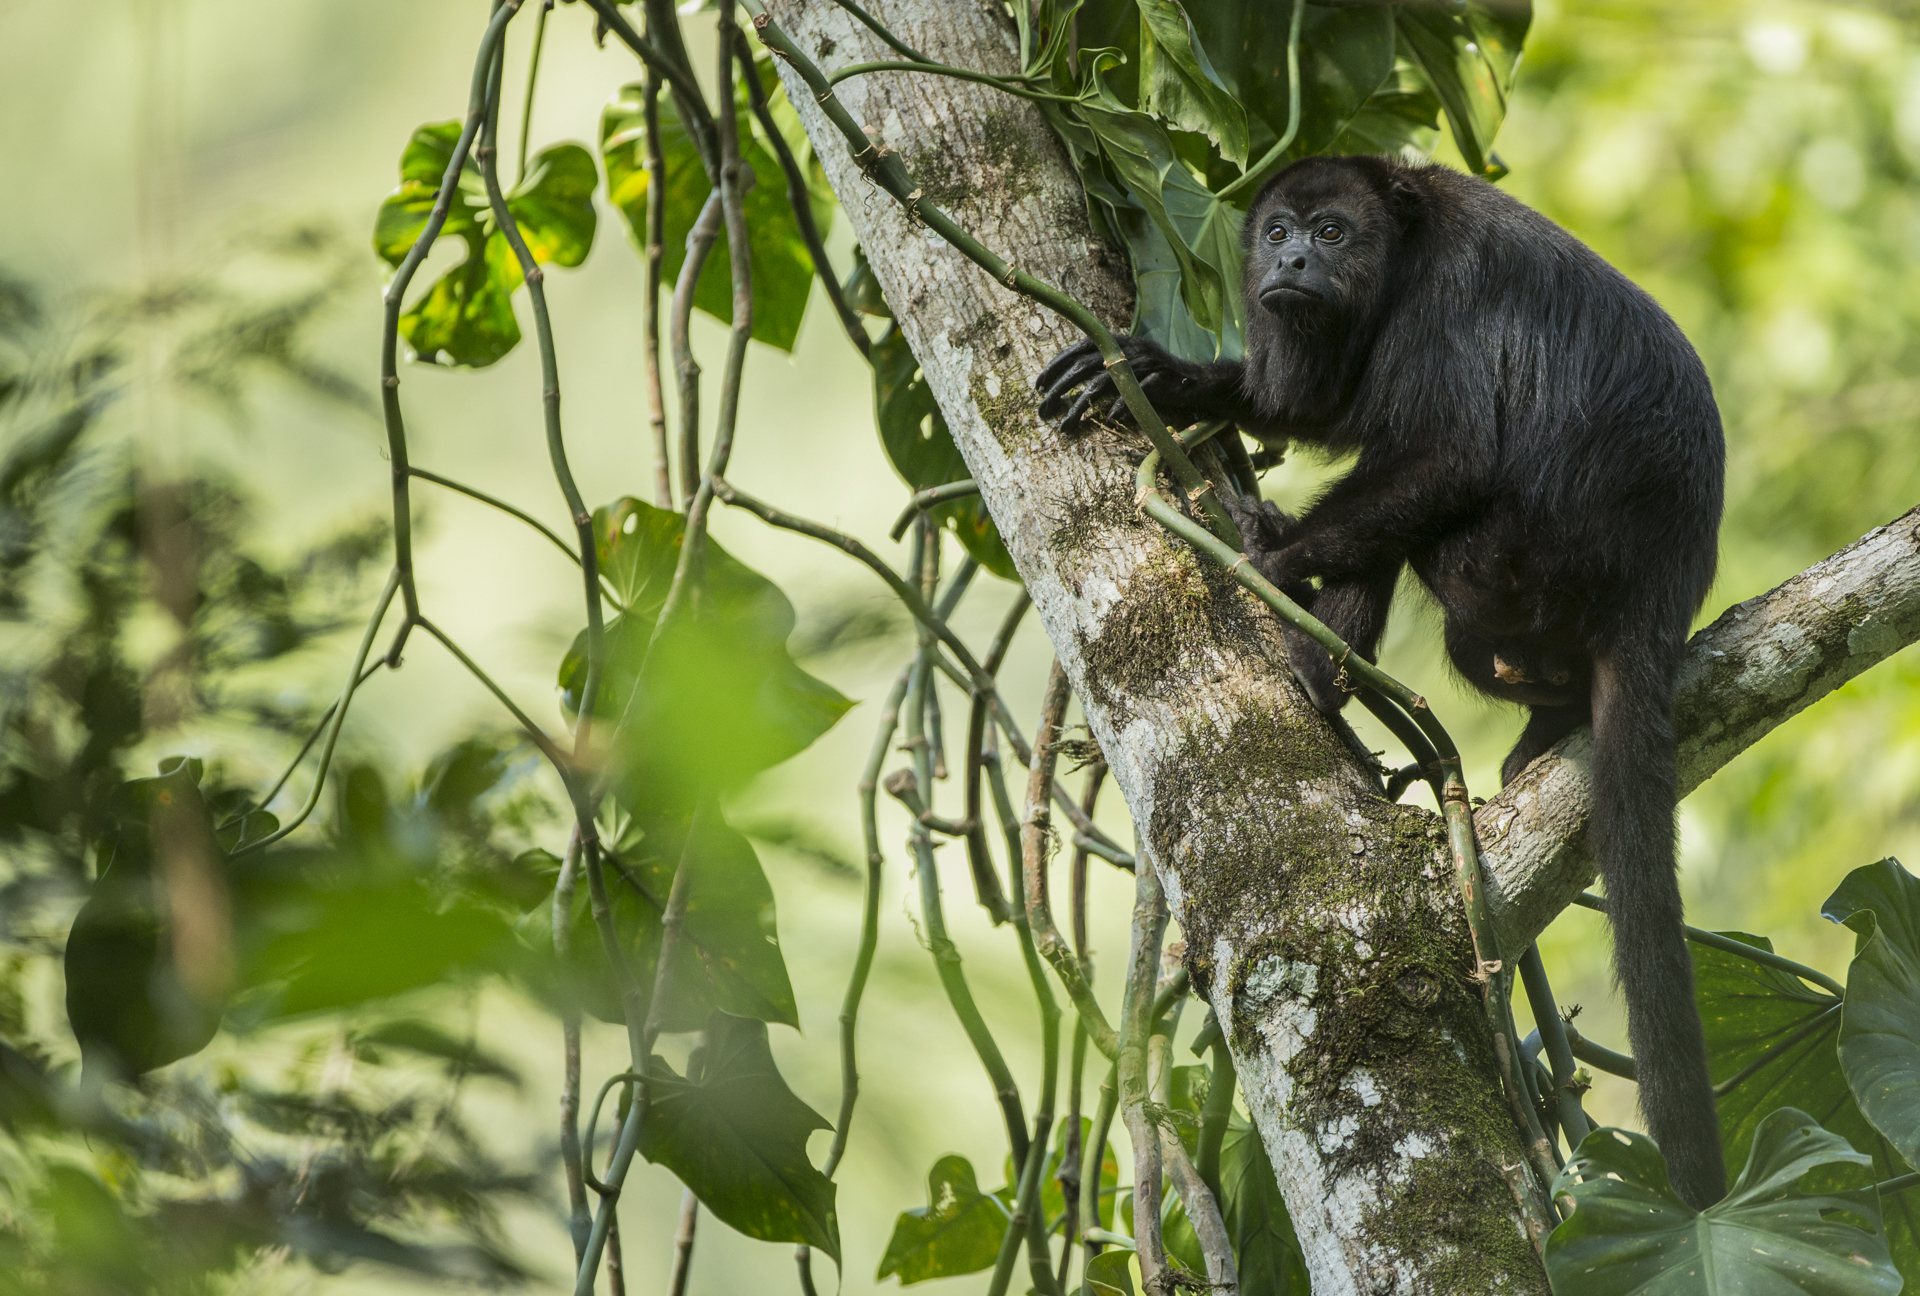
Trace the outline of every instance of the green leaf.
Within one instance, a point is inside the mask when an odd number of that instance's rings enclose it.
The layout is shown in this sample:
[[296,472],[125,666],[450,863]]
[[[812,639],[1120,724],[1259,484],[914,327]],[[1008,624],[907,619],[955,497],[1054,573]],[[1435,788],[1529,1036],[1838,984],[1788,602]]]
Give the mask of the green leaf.
[[1553,1186],[1556,1197],[1571,1197],[1575,1210],[1549,1237],[1544,1256],[1555,1296],[1762,1296],[1812,1293],[1822,1296],[1890,1296],[1902,1287],[1880,1228],[1880,1210],[1871,1182],[1871,1161],[1804,1113],[1789,1108],[1776,1111],[1758,1126],[1745,1168],[1725,1200],[1696,1214],[1669,1187],[1664,1157],[1646,1136],[1602,1128],[1586,1137]]
[[1438,141],[1440,101],[1416,63],[1404,58],[1397,60],[1389,77],[1375,90],[1324,151],[1333,154],[1430,154]]
[[[971,475],[939,411],[936,400],[898,326],[894,324],[872,346],[869,357],[874,372],[876,419],[884,451],[898,474],[915,491],[967,478]],[[989,571],[1011,581],[1019,577],[983,502],[975,496],[947,502],[929,511],[934,520],[950,528],[971,556]]]
[[1219,76],[1194,33],[1192,21],[1179,0],[1138,0],[1141,20],[1140,77],[1146,100],[1144,106],[1175,128],[1200,133],[1213,141],[1227,161],[1244,166],[1248,157],[1247,113],[1234,89]]
[[[1085,1273],[1085,1290],[1088,1296],[1134,1296],[1136,1289],[1133,1279],[1135,1263],[1134,1252],[1123,1249],[1110,1249],[1088,1262]],[[1243,1290],[1252,1293],[1258,1289],[1243,1285]]]
[[[1334,9],[1310,4],[1303,15],[1300,45],[1301,96],[1299,129],[1284,158],[1290,160],[1323,152],[1393,71],[1395,43],[1392,9],[1382,6]],[[1246,107],[1250,123],[1252,156],[1261,157],[1286,130],[1289,117],[1287,50],[1291,6],[1232,0],[1195,6],[1190,18],[1216,73]]]
[[1523,42],[1531,17],[1531,3],[1505,3],[1498,0],[1470,0],[1457,11],[1436,6],[1404,6],[1397,8],[1397,24],[1408,54],[1418,63],[1443,106],[1457,146],[1469,170],[1496,179],[1506,171],[1492,153],[1493,140],[1505,116]]
[[935,1162],[928,1175],[928,1205],[900,1213],[876,1274],[876,1281],[898,1274],[902,1285],[976,1272],[994,1266],[1010,1216],[997,1196],[980,1192],[972,1166],[963,1156],[946,1155]]
[[1197,325],[1216,337],[1219,356],[1237,357],[1244,331],[1244,306],[1239,289],[1241,210],[1218,200],[1188,169],[1178,156],[1165,129],[1148,114],[1128,109],[1105,83],[1106,56],[1096,58],[1089,74],[1092,92],[1081,108],[1085,121],[1127,192],[1160,231],[1180,266],[1182,299]]
[[[808,300],[815,269],[787,195],[787,177],[776,156],[756,133],[758,126],[749,109],[744,85],[736,85],[741,156],[755,177],[743,203],[748,233],[753,301],[752,337],[784,351],[792,351]],[[643,86],[638,82],[623,86],[602,112],[601,149],[607,167],[610,196],[626,220],[631,238],[644,255],[648,187]],[[666,167],[662,273],[669,290],[686,258],[686,239],[712,189],[700,158],[670,96],[662,95],[659,106],[661,144]],[[725,323],[732,320],[732,291],[729,247],[723,228],[695,285],[694,306]],[[834,200],[821,168],[804,146],[793,150],[809,176],[809,198],[816,226],[824,239],[834,210]],[[784,129],[785,118],[797,122],[769,61],[758,69],[770,92],[772,113],[790,147],[804,142],[804,133]]]
[[810,1133],[832,1126],[791,1092],[774,1065],[764,1023],[716,1012],[707,1024],[706,1040],[689,1061],[689,1077],[681,1078],[657,1055],[650,1064],[651,1103],[638,1146],[643,1157],[672,1171],[718,1218],[745,1235],[762,1240],[810,1244],[840,1262],[834,1186],[810,1161],[805,1148]]
[[[663,1028],[671,1033],[698,1030],[715,1007],[736,1015],[798,1027],[797,1007],[778,938],[774,897],[751,843],[713,811],[696,817],[662,815],[632,820],[606,852],[608,897],[612,921],[642,995],[639,1011],[646,1012],[657,969],[662,933],[661,920],[673,879],[684,857],[693,861],[686,921],[670,982],[671,994],[663,1014]],[[590,908],[588,885],[583,878],[575,892],[569,920],[570,956],[564,968],[563,1000],[616,1025],[626,1020],[617,982]],[[545,906],[523,918],[520,927],[529,944],[546,954],[551,951],[551,910]]]
[[[834,724],[853,703],[794,663],[785,645],[794,627],[793,608],[777,587],[708,540],[704,591],[649,652],[655,623],[672,581],[684,533],[683,516],[624,497],[594,512],[596,547],[602,570],[628,609],[606,625],[607,664],[594,707],[595,718],[618,725],[610,738],[619,762],[615,791],[631,809],[648,814],[663,806],[688,806],[703,790],[733,785],[800,752]],[[587,679],[587,635],[580,632],[558,670],[562,707],[577,714]]]
[[1856,932],[1856,954],[1848,973],[1846,1000],[1839,1032],[1838,1056],[1849,1087],[1863,1114],[1910,1164],[1920,1163],[1920,882],[1892,858],[1852,871],[1823,906],[1822,913]]
[[[1711,1077],[1717,1085],[1745,1075],[1717,1100],[1723,1145],[1730,1166],[1742,1164],[1760,1124],[1783,1106],[1806,1112],[1826,1129],[1873,1156],[1878,1180],[1905,1173],[1909,1166],[1864,1117],[1851,1094],[1835,1046],[1843,1014],[1841,1001],[1785,972],[1696,943],[1692,946],[1697,1002],[1704,1028]],[[1920,1274],[1920,1204],[1904,1193],[1886,1202],[1884,1222],[1893,1256],[1904,1271]],[[1722,932],[1723,936],[1772,952],[1768,939],[1740,932]]]
[[88,1073],[104,1068],[107,1078],[132,1078],[201,1050],[216,1034],[228,989],[231,932],[214,920],[188,929],[175,924],[155,874],[185,895],[197,887],[216,893],[225,886],[226,862],[214,839],[211,817],[199,787],[200,762],[169,761],[160,777],[128,781],[115,792],[110,824],[101,837],[98,880],[72,922],[64,952],[66,1010]]
[[1269,1296],[1309,1296],[1309,1282],[1301,1250],[1259,1132],[1236,1111],[1230,1117],[1222,1145],[1220,1172],[1223,1216],[1240,1273],[1241,1291],[1265,1293]]
[[[458,239],[465,245],[465,259],[430,286],[400,318],[400,331],[420,361],[463,367],[486,367],[511,351],[521,338],[511,296],[525,280],[509,242],[495,226],[481,175],[470,154],[463,165],[439,239]],[[531,160],[525,181],[507,196],[507,207],[536,262],[575,266],[584,261],[597,227],[592,198],[598,179],[591,155],[578,144],[559,144],[543,150]],[[375,222],[374,250],[390,264],[399,266],[425,228],[461,131],[456,121],[418,127],[402,155],[400,185],[382,204]]]

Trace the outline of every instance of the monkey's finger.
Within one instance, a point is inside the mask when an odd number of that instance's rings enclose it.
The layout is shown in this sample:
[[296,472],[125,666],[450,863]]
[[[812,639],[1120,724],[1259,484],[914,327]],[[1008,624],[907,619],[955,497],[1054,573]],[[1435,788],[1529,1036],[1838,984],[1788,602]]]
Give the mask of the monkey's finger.
[[1074,366],[1055,374],[1039,410],[1043,418],[1054,418],[1064,404],[1069,393],[1082,385],[1097,383],[1106,378],[1106,371],[1098,353],[1094,351],[1089,355],[1081,357]]
[[1044,391],[1058,385],[1060,375],[1083,364],[1089,356],[1098,357],[1098,348],[1089,340],[1084,340],[1065,349],[1053,358],[1035,379],[1035,387]]
[[1083,422],[1098,403],[1111,395],[1110,384],[1103,389],[1100,384],[1094,384],[1079,396],[1060,423],[1062,433],[1071,436],[1082,430]]

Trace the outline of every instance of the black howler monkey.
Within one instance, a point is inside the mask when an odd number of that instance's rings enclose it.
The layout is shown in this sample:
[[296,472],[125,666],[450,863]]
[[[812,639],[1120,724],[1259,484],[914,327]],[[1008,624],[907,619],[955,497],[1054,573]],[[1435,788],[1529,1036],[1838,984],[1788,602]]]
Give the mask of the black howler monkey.
[[[1255,565],[1371,660],[1405,563],[1443,608],[1445,645],[1456,670],[1485,694],[1530,706],[1530,719],[1501,772],[1509,781],[1564,735],[1591,720],[1594,733],[1592,845],[1606,885],[1642,1108],[1682,1197],[1701,1208],[1724,1195],[1725,1176],[1676,878],[1673,682],[1690,624],[1714,576],[1724,473],[1724,437],[1706,371],[1678,327],[1649,296],[1555,224],[1486,182],[1441,168],[1374,157],[1310,158],[1286,169],[1259,194],[1245,226],[1246,360],[1237,363],[1191,364],[1138,337],[1122,343],[1146,393],[1174,427],[1220,417],[1269,442],[1299,441],[1359,457],[1297,520],[1260,501],[1233,505]],[[1096,349],[1084,342],[1059,355],[1040,376],[1041,413],[1071,433],[1088,414],[1123,411]],[[1291,665],[1317,707],[1331,713],[1346,701],[1329,656],[1297,632],[1289,638]]]

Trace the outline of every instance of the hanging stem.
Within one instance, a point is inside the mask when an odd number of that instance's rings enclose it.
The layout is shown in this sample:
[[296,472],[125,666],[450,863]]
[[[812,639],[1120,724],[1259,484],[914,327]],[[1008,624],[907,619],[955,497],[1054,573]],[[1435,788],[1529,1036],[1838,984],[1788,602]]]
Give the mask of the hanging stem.
[[514,185],[517,189],[525,178],[529,144],[531,119],[547,21],[556,0],[542,0],[537,17],[523,101]]
[[655,467],[655,504],[664,510],[673,508],[672,469],[661,368],[659,307],[664,267],[664,236],[667,166],[660,136],[659,98],[662,86],[658,71],[648,66],[643,87],[643,109],[646,139],[647,205],[645,219],[645,286],[643,300],[643,358],[644,380]]
[[1168,916],[1156,869],[1144,866],[1136,872],[1136,898],[1117,1063],[1120,1106],[1134,1151],[1134,1237],[1143,1283],[1148,1293],[1165,1291],[1167,1262],[1160,1229],[1162,1168],[1157,1130],[1147,1111],[1149,1091],[1148,1042],[1157,1016],[1153,1008],[1161,945]]
[[1021,846],[1026,916],[1037,948],[1061,980],[1094,1047],[1111,1060],[1117,1056],[1121,1044],[1082,971],[1078,960],[1059,931],[1051,912],[1046,852],[1051,831],[1050,803],[1056,762],[1071,685],[1057,657],[1050,668],[1029,776]]

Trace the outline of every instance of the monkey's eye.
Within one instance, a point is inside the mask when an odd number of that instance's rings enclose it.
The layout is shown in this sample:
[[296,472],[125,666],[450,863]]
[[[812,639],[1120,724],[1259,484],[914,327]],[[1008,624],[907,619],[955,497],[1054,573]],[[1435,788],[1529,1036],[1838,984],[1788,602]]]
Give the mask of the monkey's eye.
[[1287,240],[1288,233],[1284,225],[1276,224],[1267,229],[1266,237],[1269,242],[1278,244]]
[[1336,224],[1330,222],[1323,225],[1317,232],[1317,237],[1322,241],[1330,244],[1339,242],[1343,236],[1343,230]]

